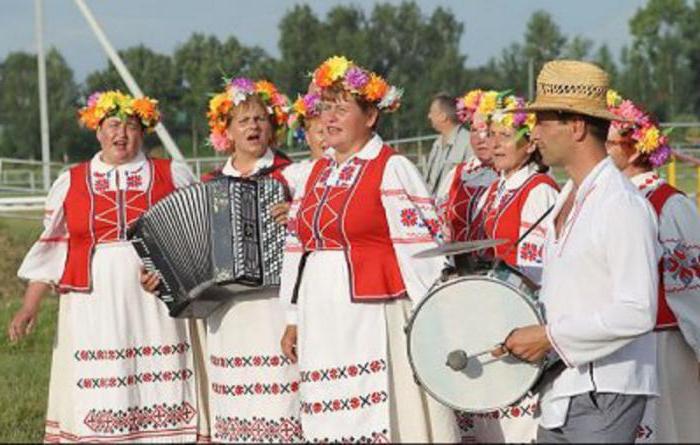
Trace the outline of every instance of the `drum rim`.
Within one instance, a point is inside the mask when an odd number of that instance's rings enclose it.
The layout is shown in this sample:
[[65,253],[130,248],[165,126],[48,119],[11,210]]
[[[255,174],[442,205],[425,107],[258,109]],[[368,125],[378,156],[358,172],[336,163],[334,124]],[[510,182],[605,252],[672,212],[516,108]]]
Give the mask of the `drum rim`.
[[[414,309],[412,314],[406,327],[406,336],[407,352],[410,366],[414,376],[414,380],[419,384],[421,388],[437,401],[445,406],[458,411],[478,414],[491,412],[495,410],[506,408],[528,396],[529,391],[509,402],[493,407],[486,409],[474,409],[466,410],[445,401],[434,393],[417,373],[411,351],[411,334],[414,322],[417,315],[424,304],[440,290],[446,287],[454,285],[459,282],[468,281],[484,280],[503,284],[521,296],[534,312],[541,326],[546,322],[537,306],[537,302],[526,295],[519,289],[510,283],[495,278],[489,275],[483,276],[471,276],[459,277],[448,281],[431,290]],[[540,363],[536,373],[533,379],[533,384],[539,379],[544,371],[545,363],[544,358]]]

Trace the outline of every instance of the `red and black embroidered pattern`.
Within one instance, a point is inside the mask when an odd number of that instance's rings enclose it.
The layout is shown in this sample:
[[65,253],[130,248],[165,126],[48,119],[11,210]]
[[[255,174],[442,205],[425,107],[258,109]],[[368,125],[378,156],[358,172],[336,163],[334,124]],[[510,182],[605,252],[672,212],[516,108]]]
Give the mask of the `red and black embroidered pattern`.
[[193,371],[189,369],[179,369],[181,370],[146,372],[120,377],[81,378],[76,382],[79,389],[93,389],[116,388],[131,386],[139,384],[171,382],[178,381],[185,381],[190,379],[193,375]]
[[387,368],[385,360],[381,359],[345,366],[309,371],[301,371],[301,382],[317,382],[332,381],[342,379],[352,378],[360,376],[374,374],[386,371]]
[[218,357],[211,354],[210,359],[211,364],[216,367],[229,368],[260,367],[278,367],[291,365],[291,361],[283,355],[265,356],[248,356],[226,357]]
[[182,354],[189,351],[190,347],[189,343],[183,342],[182,343],[167,345],[158,345],[142,346],[109,350],[78,350],[73,354],[76,361],[118,360],[145,357],[168,356],[166,355]]
[[319,414],[332,412],[353,410],[365,408],[375,405],[388,402],[388,395],[386,391],[379,391],[363,395],[341,399],[336,399],[314,402],[307,402],[303,401],[301,404],[301,412],[305,414]]
[[524,404],[512,405],[508,407],[484,413],[475,413],[471,414],[465,413],[466,418],[472,416],[474,417],[492,419],[507,419],[525,417],[534,417],[539,407],[539,403],[526,403]]
[[216,383],[211,384],[212,391],[217,394],[227,396],[249,396],[290,394],[298,392],[299,386],[299,382],[289,382],[285,383],[278,383],[266,384],[260,383],[248,384],[228,385]]
[[542,258],[543,246],[538,246],[536,243],[525,242],[520,245],[519,254],[521,260],[533,263],[542,263]]
[[649,425],[641,424],[640,424],[637,429],[637,440],[641,440],[648,441],[653,436],[655,432],[654,431]]
[[303,441],[303,437],[301,424],[298,418],[294,417],[286,417],[278,419],[256,418],[246,419],[217,416],[214,423],[214,437],[215,441],[231,442],[236,443],[286,443]]
[[179,404],[157,404],[150,407],[130,407],[124,410],[103,409],[99,410],[94,409],[89,411],[84,420],[84,424],[94,432],[103,434],[132,433],[143,431],[154,431],[187,426],[195,416],[197,412],[191,404],[185,401]]
[[367,436],[364,435],[359,437],[351,436],[336,438],[332,438],[315,439],[310,442],[313,443],[331,443],[354,444],[365,444],[386,443],[390,443],[387,430],[383,430],[380,432],[373,432]]

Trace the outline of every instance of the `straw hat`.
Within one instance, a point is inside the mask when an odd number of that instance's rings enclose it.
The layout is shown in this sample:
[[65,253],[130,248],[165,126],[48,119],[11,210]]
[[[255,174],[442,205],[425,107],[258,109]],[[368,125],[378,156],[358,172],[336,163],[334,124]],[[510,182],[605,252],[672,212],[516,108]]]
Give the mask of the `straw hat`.
[[609,86],[609,75],[599,67],[590,63],[572,60],[558,60],[548,62],[544,65],[537,78],[537,91],[535,101],[521,110],[527,112],[559,111],[585,115],[608,120],[618,120],[622,119],[608,110],[606,101],[606,97]]

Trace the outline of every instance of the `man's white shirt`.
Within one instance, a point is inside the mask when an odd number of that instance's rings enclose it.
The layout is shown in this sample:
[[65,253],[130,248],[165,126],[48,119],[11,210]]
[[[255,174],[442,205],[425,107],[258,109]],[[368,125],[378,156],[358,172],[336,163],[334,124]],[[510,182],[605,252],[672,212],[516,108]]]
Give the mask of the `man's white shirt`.
[[574,204],[557,238],[553,222],[573,189],[573,182],[569,181],[559,195],[552,215],[547,222],[547,235],[544,251],[544,270],[540,299],[544,305],[547,322],[547,334],[555,350],[568,367],[543,393],[541,426],[552,430],[565,424],[570,397],[592,391],[627,394],[657,395],[656,370],[656,345],[651,333],[656,319],[658,283],[658,262],[661,254],[656,217],[650,204],[607,157],[590,172],[576,191]]

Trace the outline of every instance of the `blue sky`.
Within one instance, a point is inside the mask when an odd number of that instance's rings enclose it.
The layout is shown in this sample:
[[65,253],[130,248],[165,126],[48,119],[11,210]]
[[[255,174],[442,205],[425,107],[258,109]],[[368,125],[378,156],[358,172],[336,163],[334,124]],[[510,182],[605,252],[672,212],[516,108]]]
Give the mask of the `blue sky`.
[[[119,49],[142,43],[159,52],[170,53],[194,32],[214,34],[223,39],[234,34],[243,44],[260,46],[273,55],[277,55],[278,30],[277,25],[282,16],[297,3],[307,3],[322,17],[332,6],[349,2],[310,0],[303,2],[296,0],[87,0],[88,5],[99,20],[112,43]],[[461,51],[468,56],[467,66],[479,66],[512,42],[521,40],[527,19],[536,9],[544,9],[552,15],[564,33],[570,36],[580,34],[598,43],[607,42],[616,55],[622,46],[629,43],[628,22],[637,9],[645,4],[645,0],[419,0],[418,4],[427,16],[438,6],[449,8],[466,27],[461,43]],[[72,0],[44,0],[45,18],[45,45],[57,47],[74,70],[78,80],[82,80],[89,72],[106,67],[107,59]],[[0,0],[0,61],[11,51],[35,51],[33,0]],[[376,2],[372,0],[350,0],[368,13]],[[390,4],[401,1],[389,0]]]

